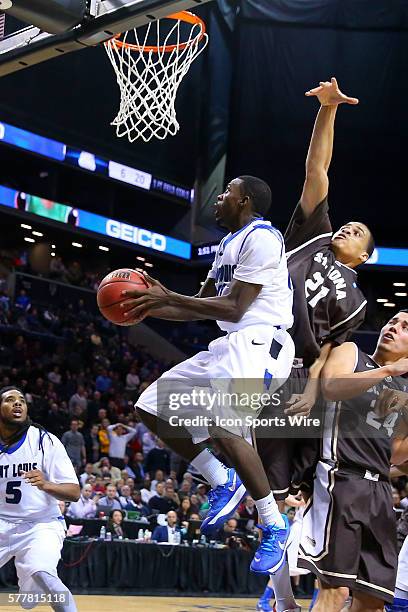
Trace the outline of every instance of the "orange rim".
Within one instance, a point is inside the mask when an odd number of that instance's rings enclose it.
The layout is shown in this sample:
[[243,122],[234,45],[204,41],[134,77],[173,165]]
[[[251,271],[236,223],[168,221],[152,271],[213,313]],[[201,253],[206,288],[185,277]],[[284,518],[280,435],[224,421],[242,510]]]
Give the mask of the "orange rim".
[[[142,46],[123,42],[120,38],[123,34],[119,33],[104,44],[113,46],[114,45],[120,48],[126,48],[133,51],[152,52],[171,52],[177,49],[181,50],[196,42],[196,37],[189,41],[182,43],[170,45],[154,46]],[[204,21],[199,17],[188,11],[181,11],[167,16],[166,19],[171,19],[188,23],[195,25],[200,25],[201,31],[197,42],[201,41],[205,35],[206,29]]]

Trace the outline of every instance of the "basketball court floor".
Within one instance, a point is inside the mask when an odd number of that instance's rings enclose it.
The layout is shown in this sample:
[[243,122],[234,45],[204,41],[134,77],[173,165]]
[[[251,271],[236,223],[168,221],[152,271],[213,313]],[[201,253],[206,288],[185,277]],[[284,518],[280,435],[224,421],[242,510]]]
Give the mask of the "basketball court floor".
[[[110,612],[119,608],[123,612],[133,612],[134,610],[154,612],[199,612],[203,610],[211,612],[250,612],[255,610],[257,599],[251,598],[246,599],[242,598],[233,599],[226,598],[167,597],[127,596],[109,596],[77,595],[75,598],[79,612]],[[4,612],[17,609],[15,605],[13,606],[0,606],[0,612]],[[304,601],[299,601],[302,605],[302,612],[307,611],[310,602]]]

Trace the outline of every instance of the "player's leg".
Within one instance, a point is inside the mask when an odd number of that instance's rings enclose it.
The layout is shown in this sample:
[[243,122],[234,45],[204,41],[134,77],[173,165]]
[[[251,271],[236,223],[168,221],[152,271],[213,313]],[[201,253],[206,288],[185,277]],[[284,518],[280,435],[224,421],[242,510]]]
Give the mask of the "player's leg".
[[[65,535],[63,526],[59,520],[45,523],[30,524],[28,529],[21,535],[18,548],[15,552],[15,562],[20,591],[31,593],[44,593],[49,596],[51,607],[57,612],[76,612],[77,608],[73,597],[69,590],[58,577],[57,568]],[[28,599],[23,607],[28,609],[34,606]]]
[[319,590],[316,602],[312,608],[313,612],[341,612],[349,594],[349,589],[346,587],[335,587],[327,586],[319,580]]
[[353,599],[351,607],[349,612],[383,612],[384,608],[384,600],[375,597],[361,592],[353,591]]

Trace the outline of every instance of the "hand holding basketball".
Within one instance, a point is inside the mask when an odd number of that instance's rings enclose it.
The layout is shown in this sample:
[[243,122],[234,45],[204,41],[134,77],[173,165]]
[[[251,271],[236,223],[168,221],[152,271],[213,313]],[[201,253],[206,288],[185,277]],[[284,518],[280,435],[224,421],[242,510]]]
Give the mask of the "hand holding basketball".
[[344,103],[353,105],[357,105],[360,101],[356,98],[350,97],[343,94],[339,88],[337,81],[333,76],[330,82],[320,82],[319,86],[304,93],[308,97],[317,97],[321,105],[324,106],[338,105]]
[[138,287],[140,290],[147,289],[149,285],[144,275],[134,270],[125,268],[113,271],[106,276],[101,282],[98,288],[97,297],[97,301],[100,312],[108,320],[118,325],[127,326],[137,324],[147,316],[148,312],[146,308],[139,309],[137,316],[125,316],[124,306],[128,301],[123,295],[124,290]]
[[143,276],[146,282],[146,288],[142,287],[138,287],[135,289],[126,289],[122,291],[122,297],[124,301],[121,305],[125,319],[136,319],[153,309],[162,307],[166,305],[167,298],[170,293],[158,280],[154,279],[144,272]]

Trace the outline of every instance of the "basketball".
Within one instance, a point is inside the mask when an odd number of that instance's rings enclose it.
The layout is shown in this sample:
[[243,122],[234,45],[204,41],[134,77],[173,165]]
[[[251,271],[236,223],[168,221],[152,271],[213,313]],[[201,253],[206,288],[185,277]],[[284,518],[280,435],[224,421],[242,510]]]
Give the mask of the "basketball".
[[149,287],[142,274],[132,269],[119,269],[109,273],[101,282],[98,288],[97,295],[97,304],[102,315],[108,320],[117,325],[126,326],[132,325],[141,321],[146,315],[143,316],[136,320],[134,319],[130,320],[124,316],[125,309],[120,307],[120,304],[126,300],[122,295],[123,290],[129,290]]

